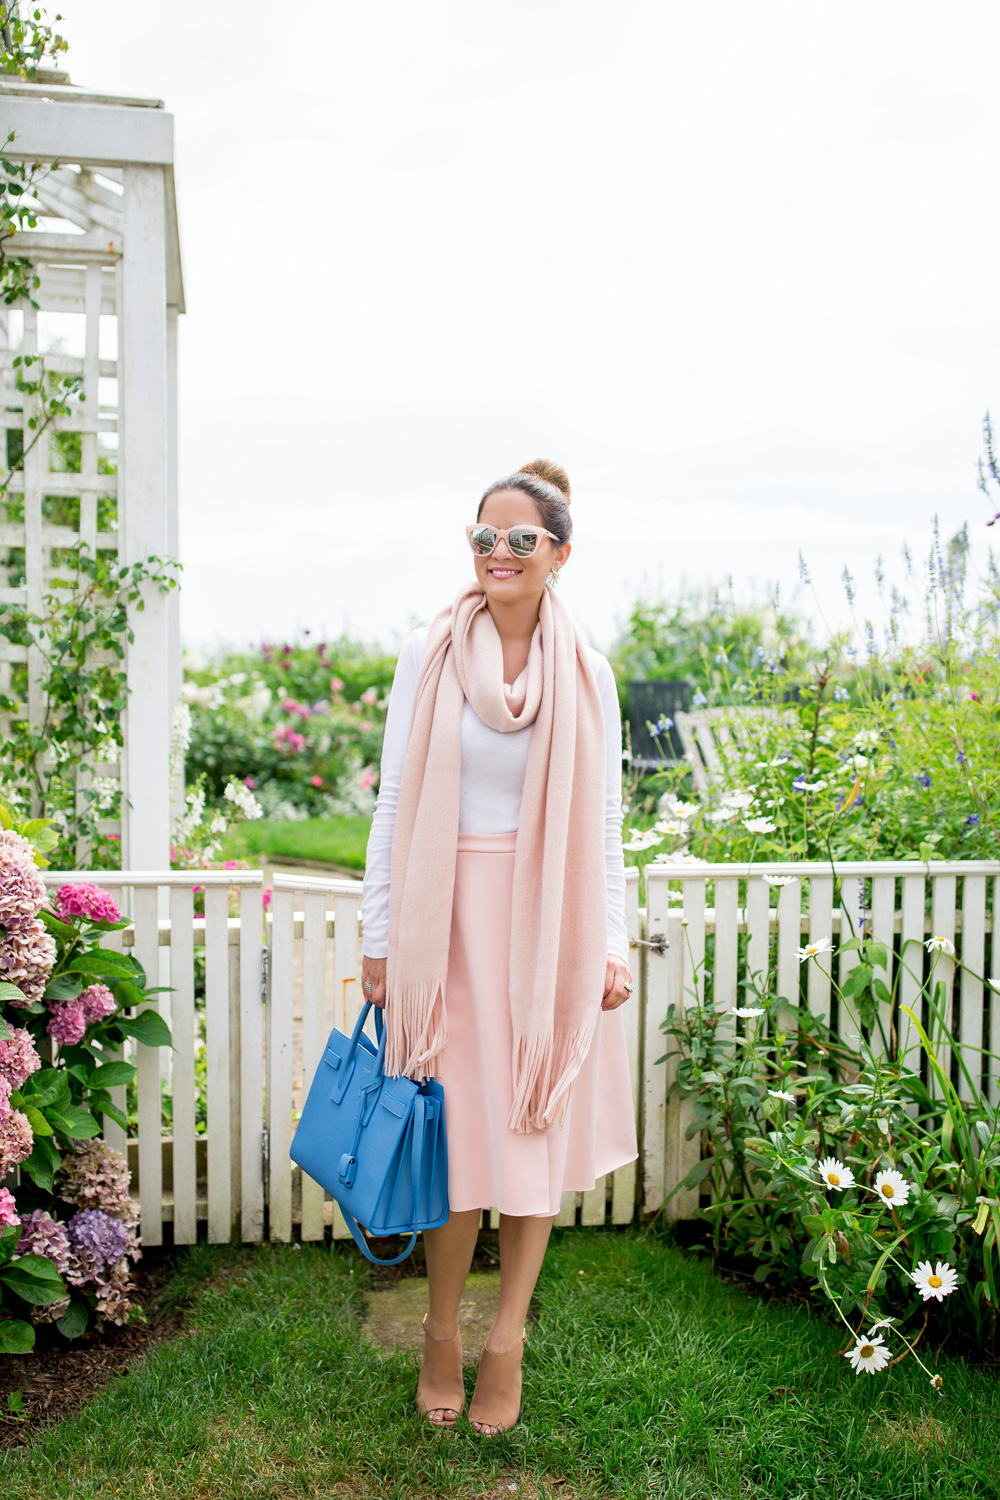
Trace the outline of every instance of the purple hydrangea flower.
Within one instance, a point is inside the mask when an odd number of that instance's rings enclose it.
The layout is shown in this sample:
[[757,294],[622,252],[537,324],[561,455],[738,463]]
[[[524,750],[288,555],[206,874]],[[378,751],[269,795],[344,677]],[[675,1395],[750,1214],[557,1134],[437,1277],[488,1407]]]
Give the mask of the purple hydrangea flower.
[[50,1006],[50,1017],[46,1026],[47,1031],[60,1046],[71,1046],[79,1042],[85,1034],[87,1023],[84,1008],[78,999],[52,1002]]
[[0,1187],[0,1228],[11,1226],[17,1226],[22,1222],[17,1212],[15,1201],[13,1195],[8,1189]]
[[121,917],[120,911],[106,891],[91,883],[65,884],[56,893],[56,911],[61,920],[67,921],[77,917],[92,921],[117,922]]
[[65,1275],[71,1264],[71,1245],[65,1226],[44,1209],[38,1209],[24,1215],[21,1221],[21,1235],[15,1252],[20,1255],[31,1254],[43,1255],[51,1261],[60,1275]]
[[136,1207],[129,1194],[130,1172],[124,1155],[96,1139],[74,1144],[73,1149],[63,1157],[59,1179],[59,1190],[62,1197],[82,1208],[100,1209],[122,1221],[129,1227],[136,1223]]
[[17,928],[9,930],[4,938],[0,939],[0,979],[20,987],[23,997],[23,1001],[10,1000],[13,1005],[28,1005],[41,999],[56,958],[55,941],[38,918],[34,917]]
[[30,1075],[42,1065],[30,1035],[24,1028],[11,1028],[11,1034],[6,1040],[0,1040],[0,1078],[6,1079],[12,1089],[20,1089]]
[[94,983],[82,991],[78,999],[83,1009],[86,1022],[89,1025],[114,1013],[117,1008],[117,1003],[110,989],[102,983]]
[[68,1223],[67,1230],[70,1242],[78,1252],[83,1252],[99,1265],[106,1267],[122,1259],[129,1247],[130,1239],[126,1226],[119,1220],[98,1209],[83,1209],[78,1211]]
[[33,1135],[28,1119],[20,1110],[12,1109],[5,1120],[0,1124],[0,1179],[4,1178],[11,1169],[25,1159],[31,1152],[33,1145]]
[[45,900],[45,886],[40,872],[29,855],[11,843],[0,843],[0,923],[10,932],[16,931],[36,918]]

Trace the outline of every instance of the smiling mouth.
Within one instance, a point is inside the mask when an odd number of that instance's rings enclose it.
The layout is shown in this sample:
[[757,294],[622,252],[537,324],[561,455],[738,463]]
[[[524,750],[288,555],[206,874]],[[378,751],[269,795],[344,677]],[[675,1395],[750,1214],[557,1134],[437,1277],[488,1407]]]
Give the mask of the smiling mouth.
[[520,574],[521,570],[517,569],[498,567],[488,568],[489,575],[496,577],[503,578],[517,576]]

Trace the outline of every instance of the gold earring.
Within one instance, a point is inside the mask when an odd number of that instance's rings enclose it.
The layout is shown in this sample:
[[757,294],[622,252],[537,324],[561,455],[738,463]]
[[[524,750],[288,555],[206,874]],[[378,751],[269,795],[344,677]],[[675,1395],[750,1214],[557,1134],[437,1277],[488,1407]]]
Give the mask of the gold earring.
[[550,587],[555,585],[558,580],[559,569],[556,567],[552,567],[548,576],[548,583]]

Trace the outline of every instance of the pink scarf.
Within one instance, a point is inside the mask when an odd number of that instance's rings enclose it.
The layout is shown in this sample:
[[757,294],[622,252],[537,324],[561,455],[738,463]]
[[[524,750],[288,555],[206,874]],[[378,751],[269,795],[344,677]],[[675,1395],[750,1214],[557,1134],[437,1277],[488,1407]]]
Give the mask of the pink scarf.
[[501,641],[479,584],[472,583],[432,623],[416,690],[394,829],[390,884],[386,1073],[428,1078],[448,1036],[444,991],[447,972],[459,820],[460,722],[465,698],[485,725],[506,734],[533,724],[515,851],[509,993],[513,1035],[513,1103],[507,1127],[522,1133],[564,1122],[574,1081],[589,1049],[600,1012],[605,977],[607,910],[604,855],[605,741],[602,704],[585,648],[571,616],[548,588],[544,591],[526,669],[514,689],[504,687]]

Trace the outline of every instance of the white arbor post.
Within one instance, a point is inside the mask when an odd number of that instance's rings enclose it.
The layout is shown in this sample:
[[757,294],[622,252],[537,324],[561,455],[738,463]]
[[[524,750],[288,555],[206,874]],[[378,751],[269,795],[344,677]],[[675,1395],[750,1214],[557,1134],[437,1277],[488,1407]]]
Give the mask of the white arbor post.
[[[22,300],[0,322],[0,468],[7,464],[6,429],[20,428],[28,450],[33,399],[16,392],[13,359],[21,351],[44,353],[48,370],[82,378],[84,402],[68,416],[57,417],[10,483],[9,493],[16,503],[0,516],[0,599],[38,609],[60,550],[80,541],[129,563],[178,554],[176,429],[177,319],[184,306],[173,172],[173,122],[160,101],[101,94],[71,85],[65,74],[40,70],[35,80],[0,79],[0,132],[15,132],[7,157],[52,168],[35,184],[39,228],[19,231],[7,251],[29,258],[41,284],[34,293],[38,311]],[[169,869],[171,798],[169,767],[171,728],[181,683],[178,600],[147,585],[143,611],[132,610],[134,641],[127,653],[128,700],[122,721],[122,760],[77,767],[78,798],[90,775],[121,779],[121,818],[99,821],[99,832],[120,834],[123,867]],[[0,680],[9,692],[15,673],[26,675],[24,713],[34,721],[39,714],[42,663],[35,647],[0,649]],[[49,434],[80,433],[81,467],[74,473],[54,459]]]

